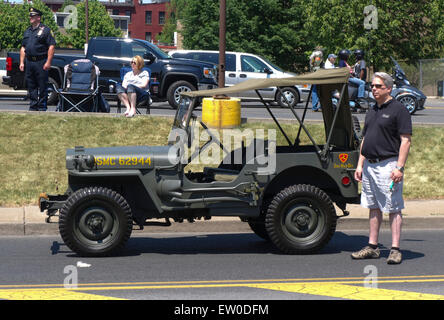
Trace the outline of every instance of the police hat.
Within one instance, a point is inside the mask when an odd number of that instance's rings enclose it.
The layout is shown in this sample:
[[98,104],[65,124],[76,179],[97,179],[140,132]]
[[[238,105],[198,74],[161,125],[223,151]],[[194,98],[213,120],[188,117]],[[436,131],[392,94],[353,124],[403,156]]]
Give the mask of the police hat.
[[29,10],[29,15],[30,17],[38,15],[38,16],[42,16],[43,13],[39,10],[35,8],[31,7]]

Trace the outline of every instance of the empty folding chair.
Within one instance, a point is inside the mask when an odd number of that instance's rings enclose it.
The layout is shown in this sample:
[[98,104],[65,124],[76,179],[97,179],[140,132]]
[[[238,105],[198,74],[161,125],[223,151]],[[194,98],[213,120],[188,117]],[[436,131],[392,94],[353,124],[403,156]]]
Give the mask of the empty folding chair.
[[59,94],[59,102],[56,111],[64,111],[68,112],[72,111],[83,112],[97,112],[99,107],[99,76],[100,72],[98,67],[92,63],[89,59],[78,59],[65,66],[64,69],[65,74],[64,79],[63,86],[60,90],[54,86],[54,90]]

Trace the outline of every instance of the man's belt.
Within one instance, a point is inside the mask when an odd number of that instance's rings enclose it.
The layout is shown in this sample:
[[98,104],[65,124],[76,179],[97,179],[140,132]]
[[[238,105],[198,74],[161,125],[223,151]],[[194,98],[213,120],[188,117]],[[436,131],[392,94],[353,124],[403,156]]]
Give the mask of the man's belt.
[[393,156],[385,156],[387,157],[383,157],[371,159],[367,159],[368,162],[372,164],[377,163],[378,163],[387,159],[395,157]]
[[31,61],[39,61],[45,59],[47,59],[47,55],[32,56],[26,55],[27,59]]

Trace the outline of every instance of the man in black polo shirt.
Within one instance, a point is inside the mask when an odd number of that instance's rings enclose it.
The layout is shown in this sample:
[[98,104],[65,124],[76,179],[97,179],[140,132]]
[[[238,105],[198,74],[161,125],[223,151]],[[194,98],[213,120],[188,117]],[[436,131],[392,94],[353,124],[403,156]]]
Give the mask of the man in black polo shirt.
[[22,46],[20,52],[20,63],[19,68],[22,72],[25,71],[25,77],[29,95],[30,103],[29,111],[47,111],[47,105],[48,69],[50,69],[56,43],[51,30],[46,26],[41,23],[42,12],[32,7],[29,10],[29,15],[31,26],[25,30],[22,42]]
[[400,264],[403,258],[399,249],[402,220],[401,211],[404,207],[402,195],[404,168],[410,148],[412,131],[412,124],[410,114],[404,106],[390,95],[393,85],[393,80],[389,74],[377,72],[372,79],[372,92],[377,103],[368,113],[366,117],[363,132],[363,138],[361,146],[361,153],[355,173],[355,180],[362,182],[361,205],[369,210],[370,228],[368,245],[359,251],[352,253],[352,259],[359,259],[378,258],[380,253],[378,247],[378,239],[380,226],[382,222],[382,212],[389,213],[392,236],[392,248],[386,263],[393,264]]

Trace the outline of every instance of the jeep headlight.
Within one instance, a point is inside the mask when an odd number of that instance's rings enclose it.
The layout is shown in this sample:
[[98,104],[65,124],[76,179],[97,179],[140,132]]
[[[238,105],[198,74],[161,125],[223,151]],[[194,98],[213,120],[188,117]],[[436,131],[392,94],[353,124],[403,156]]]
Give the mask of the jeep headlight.
[[216,68],[210,68],[204,67],[203,70],[204,77],[209,78],[215,78],[216,74]]

